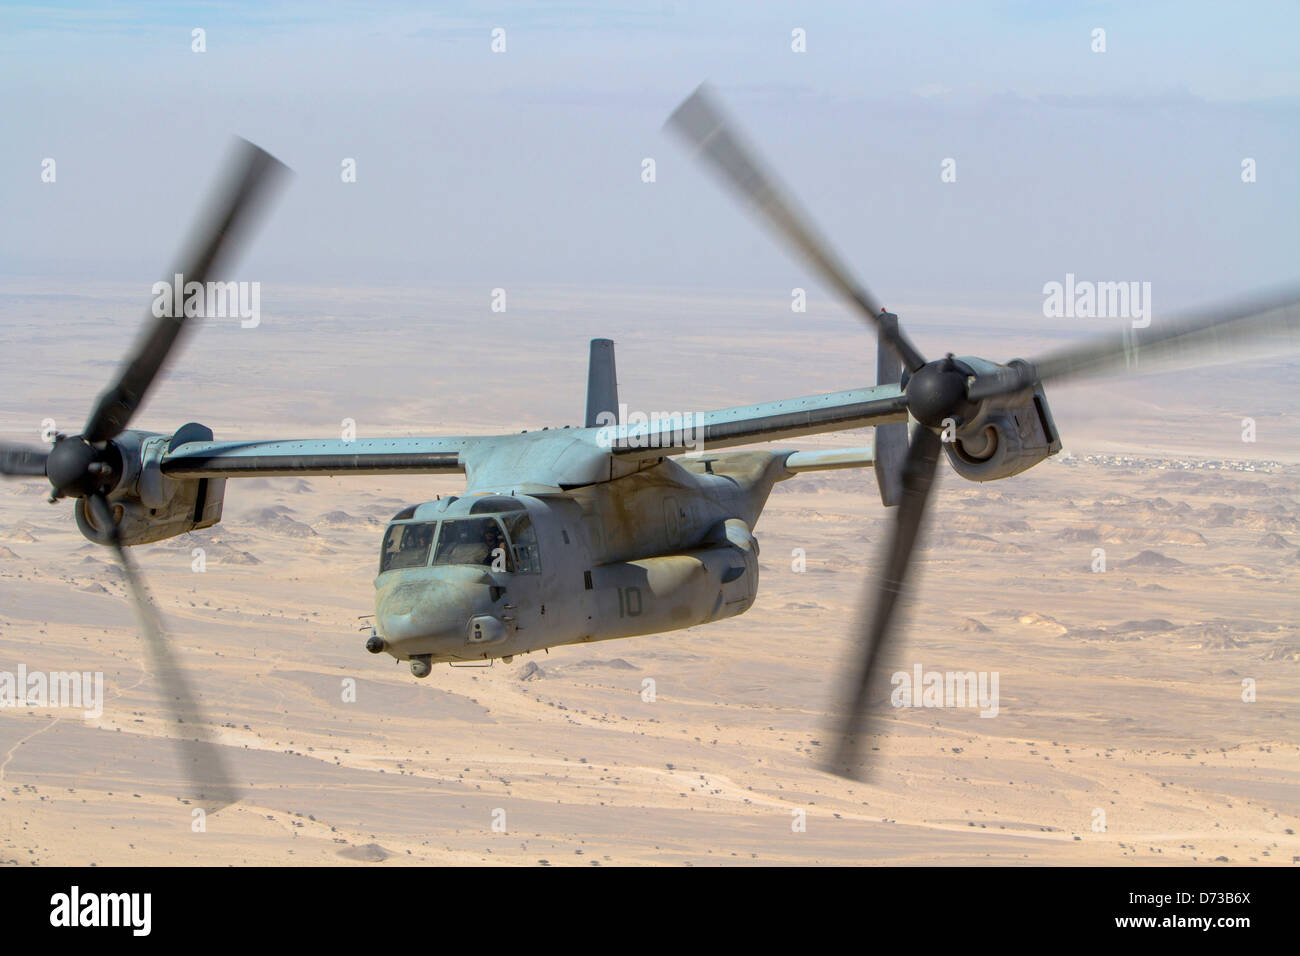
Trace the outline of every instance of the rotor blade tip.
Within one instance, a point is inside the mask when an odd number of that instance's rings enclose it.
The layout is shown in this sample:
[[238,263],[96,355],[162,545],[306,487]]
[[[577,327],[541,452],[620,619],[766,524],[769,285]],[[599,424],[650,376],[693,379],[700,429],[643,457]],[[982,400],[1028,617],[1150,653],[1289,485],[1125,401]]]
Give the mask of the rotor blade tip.
[[682,101],[665,122],[665,128],[669,129],[686,140],[698,146],[708,139],[710,135],[724,124],[720,111],[714,104],[708,84],[701,84],[695,91]]

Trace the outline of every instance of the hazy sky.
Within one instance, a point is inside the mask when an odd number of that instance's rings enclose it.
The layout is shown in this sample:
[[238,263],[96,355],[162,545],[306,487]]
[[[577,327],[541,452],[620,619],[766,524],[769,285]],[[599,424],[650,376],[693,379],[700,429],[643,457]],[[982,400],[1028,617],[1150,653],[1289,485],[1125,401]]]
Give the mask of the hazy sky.
[[[0,170],[0,274],[152,282],[169,264],[234,132],[274,152],[298,173],[241,270],[241,277],[337,283],[555,282],[577,286],[704,287],[781,295],[812,281],[661,127],[673,107],[705,78],[711,81],[737,120],[881,298],[1040,300],[1043,283],[1065,277],[1151,281],[1166,308],[1296,279],[1300,223],[1300,4],[1142,3],[700,3],[334,3],[41,3],[0,8],[0,83],[4,104]],[[357,183],[340,181],[345,157],[357,160]],[[640,181],[645,157],[657,160],[657,182]],[[506,52],[491,52],[491,30],[505,29]],[[957,182],[941,183],[941,163],[956,160]],[[40,181],[46,157],[57,161],[57,182]],[[1253,157],[1258,181],[1242,183],[1241,163]],[[190,50],[195,27],[206,30],[206,53]],[[1092,53],[1093,29],[1105,29],[1106,52]],[[806,53],[790,49],[795,28],[806,31]]]

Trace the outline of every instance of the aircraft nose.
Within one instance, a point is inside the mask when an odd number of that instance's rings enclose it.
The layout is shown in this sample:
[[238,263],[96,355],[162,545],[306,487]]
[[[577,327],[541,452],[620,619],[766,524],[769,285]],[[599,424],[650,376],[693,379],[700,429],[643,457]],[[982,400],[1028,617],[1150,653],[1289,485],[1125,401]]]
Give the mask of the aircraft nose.
[[376,628],[392,653],[399,656],[434,653],[450,644],[466,643],[470,618],[486,611],[490,602],[487,581],[453,579],[429,574],[427,569],[394,572],[391,580],[382,583],[376,593]]

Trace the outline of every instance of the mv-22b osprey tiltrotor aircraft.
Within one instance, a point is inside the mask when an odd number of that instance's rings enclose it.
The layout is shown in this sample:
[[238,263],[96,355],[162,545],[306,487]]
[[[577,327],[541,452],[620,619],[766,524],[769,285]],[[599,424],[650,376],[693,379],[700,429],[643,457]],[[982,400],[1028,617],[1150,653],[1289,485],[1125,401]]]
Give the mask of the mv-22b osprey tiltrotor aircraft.
[[[783,194],[701,88],[668,121],[878,332],[876,386],[685,416],[619,422],[612,342],[592,341],[585,426],[472,437],[217,441],[209,428],[191,423],[168,435],[127,428],[189,322],[185,314],[154,316],[114,384],[101,396],[80,436],[59,436],[50,450],[0,445],[0,474],[48,478],[55,499],[74,497],[76,522],[85,536],[115,549],[133,590],[147,644],[177,720],[190,720],[190,734],[205,731],[185,679],[173,660],[126,548],[217,524],[227,478],[465,473],[467,492],[409,507],[395,515],[383,534],[375,587],[375,624],[365,648],[409,662],[415,677],[427,676],[433,663],[491,660],[565,644],[629,637],[702,624],[741,614],[752,606],[758,586],[758,545],[752,532],[774,484],[806,471],[872,466],[884,506],[896,508],[894,533],[869,589],[859,661],[853,666],[829,769],[852,776],[860,767],[858,749],[868,696],[914,548],[941,451],[959,476],[979,482],[1012,476],[1049,457],[1062,447],[1042,387],[1048,382],[1135,367],[1137,342],[1120,336],[1039,359],[998,364],[978,357],[924,359],[889,313],[854,278]],[[1262,332],[1296,333],[1298,296],[1291,291],[1142,334],[1141,360],[1229,346]],[[213,217],[180,274],[201,286],[219,273],[283,166],[246,142],[232,184],[219,194]],[[217,747],[200,738],[180,742],[199,793],[222,804],[234,799]],[[822,451],[722,449],[875,425],[874,448]]]

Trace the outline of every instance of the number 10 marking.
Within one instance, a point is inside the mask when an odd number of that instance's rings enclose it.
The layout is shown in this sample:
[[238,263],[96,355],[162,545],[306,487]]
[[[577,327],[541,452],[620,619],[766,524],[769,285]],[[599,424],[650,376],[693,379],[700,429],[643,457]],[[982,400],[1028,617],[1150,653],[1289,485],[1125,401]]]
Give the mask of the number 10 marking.
[[631,586],[624,588],[617,588],[619,600],[619,617],[632,617],[639,616],[643,611],[642,596],[640,588],[635,586]]

